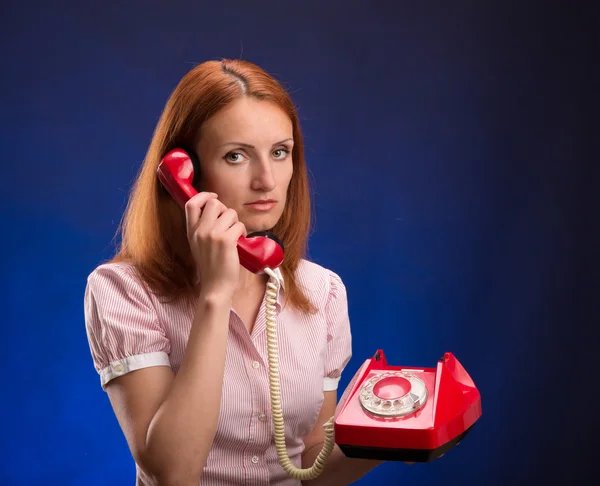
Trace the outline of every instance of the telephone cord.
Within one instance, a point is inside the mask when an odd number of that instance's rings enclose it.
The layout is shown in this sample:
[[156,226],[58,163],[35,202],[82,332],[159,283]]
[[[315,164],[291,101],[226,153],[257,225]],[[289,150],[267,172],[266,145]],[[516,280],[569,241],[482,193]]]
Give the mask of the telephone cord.
[[325,436],[323,447],[311,467],[303,469],[296,467],[291,461],[288,455],[285,440],[285,429],[282,410],[278,364],[279,363],[277,341],[276,310],[276,303],[279,286],[278,276],[268,267],[264,272],[269,275],[270,279],[267,285],[266,298],[266,321],[267,343],[269,370],[269,383],[275,444],[279,461],[284,470],[294,479],[302,481],[314,479],[320,475],[335,445],[333,417],[323,425]]

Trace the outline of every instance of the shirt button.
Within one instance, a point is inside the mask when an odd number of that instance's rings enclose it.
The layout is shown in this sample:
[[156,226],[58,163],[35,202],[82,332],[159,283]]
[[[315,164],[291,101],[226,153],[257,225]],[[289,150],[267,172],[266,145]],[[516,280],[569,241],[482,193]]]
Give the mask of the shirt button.
[[261,413],[258,415],[258,419],[263,422],[266,421],[266,417],[267,418],[265,414],[263,413]]
[[260,459],[256,456],[253,456],[251,460],[254,464],[257,464],[259,460]]
[[258,369],[260,365],[261,364],[257,361],[253,361],[252,366],[254,369]]
[[124,368],[122,364],[120,363],[118,363],[114,365],[114,371],[118,373],[122,373],[124,370]]

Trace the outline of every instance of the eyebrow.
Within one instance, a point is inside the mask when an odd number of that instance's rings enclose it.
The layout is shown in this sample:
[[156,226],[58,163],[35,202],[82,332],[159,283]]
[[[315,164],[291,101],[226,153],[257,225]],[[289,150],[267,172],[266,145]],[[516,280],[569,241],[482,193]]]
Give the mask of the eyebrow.
[[[240,142],[229,142],[225,143],[220,146],[223,147],[229,145],[233,145],[240,146],[251,149],[255,149],[255,146],[246,143]],[[289,141],[293,141],[293,138],[288,138],[281,141],[275,143],[271,146],[279,145]]]

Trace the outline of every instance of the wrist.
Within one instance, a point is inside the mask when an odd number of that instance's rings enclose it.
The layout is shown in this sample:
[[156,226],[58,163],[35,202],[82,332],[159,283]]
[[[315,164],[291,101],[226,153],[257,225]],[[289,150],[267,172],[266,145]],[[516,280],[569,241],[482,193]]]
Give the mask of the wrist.
[[211,286],[204,287],[201,287],[199,296],[198,305],[204,307],[218,308],[223,307],[229,308],[232,304],[234,290],[223,287]]
[[232,305],[232,293],[223,289],[211,288],[206,288],[201,289],[196,305],[193,328],[204,329],[228,329],[229,318]]

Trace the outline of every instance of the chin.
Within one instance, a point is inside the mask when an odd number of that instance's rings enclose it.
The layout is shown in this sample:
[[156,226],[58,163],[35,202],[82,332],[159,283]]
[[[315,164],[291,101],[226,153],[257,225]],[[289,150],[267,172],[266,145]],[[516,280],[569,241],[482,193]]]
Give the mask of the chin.
[[272,230],[273,226],[267,225],[265,226],[246,226],[247,233],[249,234],[257,232],[272,232]]
[[246,224],[245,222],[245,226],[248,234],[255,232],[263,231],[267,231],[271,232],[273,228],[275,225],[272,221],[270,222],[264,221],[266,222],[254,222]]
[[281,218],[281,214],[245,214],[241,219],[245,226],[248,233],[256,232],[261,231],[271,231],[276,225]]

